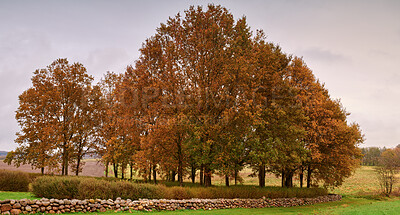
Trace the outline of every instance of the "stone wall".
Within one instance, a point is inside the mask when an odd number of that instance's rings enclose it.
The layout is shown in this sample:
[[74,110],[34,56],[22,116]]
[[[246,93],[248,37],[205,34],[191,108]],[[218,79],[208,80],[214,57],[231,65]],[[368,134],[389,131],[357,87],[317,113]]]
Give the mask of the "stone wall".
[[317,203],[333,201],[339,201],[342,197],[339,195],[328,195],[315,198],[290,198],[268,199],[264,198],[258,199],[200,199],[178,200],[166,200],[162,199],[158,200],[150,200],[144,199],[132,201],[131,199],[125,200],[118,198],[114,200],[89,199],[85,200],[66,200],[50,199],[30,200],[26,199],[18,200],[4,200],[0,201],[0,210],[1,214],[13,214],[13,215],[33,213],[58,213],[89,212],[104,212],[108,210],[121,211],[144,210],[142,211],[165,210],[178,210],[187,209],[196,210],[201,209],[205,210],[235,208],[253,208],[276,207],[288,207],[313,204]]

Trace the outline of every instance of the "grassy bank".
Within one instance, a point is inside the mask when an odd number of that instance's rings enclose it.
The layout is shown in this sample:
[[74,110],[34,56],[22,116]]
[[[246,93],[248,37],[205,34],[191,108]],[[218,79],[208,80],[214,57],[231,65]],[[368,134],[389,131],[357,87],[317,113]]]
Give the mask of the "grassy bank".
[[12,192],[0,191],[0,200],[11,199],[40,199],[36,197],[31,193],[29,192]]

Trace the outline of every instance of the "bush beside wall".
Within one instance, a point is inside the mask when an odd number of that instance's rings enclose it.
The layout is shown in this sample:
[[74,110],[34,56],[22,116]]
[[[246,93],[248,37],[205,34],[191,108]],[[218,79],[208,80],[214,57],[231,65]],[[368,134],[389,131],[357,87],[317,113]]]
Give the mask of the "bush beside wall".
[[30,178],[28,173],[20,172],[18,171],[0,170],[0,190],[3,191],[25,192],[27,192],[29,189]]
[[65,199],[115,199],[118,197],[135,200],[140,199],[177,199],[177,200],[194,198],[203,199],[216,199],[221,198],[228,199],[241,198],[245,199],[272,198],[310,198],[327,195],[327,190],[320,188],[289,188],[271,187],[261,188],[254,186],[211,187],[206,188],[202,187],[167,187],[163,185],[139,184],[126,181],[110,181],[92,178],[87,178],[68,176],[69,177],[46,176],[36,178],[32,185],[32,192],[38,197]]

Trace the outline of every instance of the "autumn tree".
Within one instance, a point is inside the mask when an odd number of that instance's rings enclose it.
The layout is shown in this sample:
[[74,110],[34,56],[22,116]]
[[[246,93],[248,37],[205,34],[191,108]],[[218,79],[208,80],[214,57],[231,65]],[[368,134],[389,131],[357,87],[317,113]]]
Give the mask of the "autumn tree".
[[397,147],[393,149],[388,149],[383,152],[379,159],[379,166],[376,167],[375,171],[378,175],[378,180],[384,194],[386,195],[390,195],[393,189],[393,185],[397,182],[398,179],[396,175],[398,174],[400,166],[400,148]]
[[361,152],[357,145],[363,142],[363,136],[358,125],[354,123],[348,123],[347,120],[348,113],[343,108],[339,101],[331,99],[329,93],[320,82],[316,80],[312,72],[300,58],[295,58],[288,69],[292,75],[291,81],[293,86],[299,90],[299,98],[306,117],[308,118],[303,125],[307,133],[303,140],[305,149],[307,152],[307,159],[303,161],[303,164],[299,171],[301,187],[303,184],[303,173],[307,171],[307,187],[310,187],[313,179],[315,184],[321,181],[327,186],[338,186],[342,183],[344,178],[349,177],[358,164],[361,157]]
[[124,129],[123,131],[125,136],[132,142],[128,145],[129,155],[131,159],[131,166],[147,181],[151,181],[151,178],[157,175],[157,169],[159,154],[157,154],[158,150],[154,151],[156,140],[151,137],[157,138],[157,135],[151,134],[159,116],[159,102],[157,102],[158,89],[154,84],[153,77],[146,70],[142,69],[145,66],[140,66],[136,69],[130,66],[129,65],[125,74],[123,75],[121,84],[117,89],[120,101],[118,110],[121,124]]
[[[82,122],[87,122],[86,118],[91,109],[89,100],[90,96],[92,77],[87,74],[85,67],[79,63],[70,64],[66,59],[58,59],[45,69],[36,70],[32,79],[33,86],[23,93],[19,98],[20,105],[17,111],[16,117],[21,129],[17,136],[16,142],[20,145],[14,153],[23,157],[27,163],[33,163],[35,167],[42,168],[50,163],[52,164],[56,161],[61,163],[61,171],[63,175],[68,175],[69,164],[74,160],[79,161],[83,155],[83,149],[88,147],[90,132],[93,126]],[[41,161],[41,159],[47,159],[48,161]],[[79,163],[77,168],[79,171]]]
[[[245,65],[246,55],[242,53],[246,46],[250,47],[250,33],[244,18],[235,22],[231,14],[224,8],[220,6],[209,5],[204,12],[202,7],[191,7],[186,11],[184,17],[178,15],[168,20],[166,24],[162,24],[157,30],[156,35],[146,40],[141,50],[141,56],[137,62],[134,71],[146,79],[146,87],[151,87],[163,99],[148,103],[146,109],[142,113],[146,113],[148,119],[142,123],[155,125],[160,118],[176,118],[180,114],[184,114],[189,120],[198,141],[193,141],[202,145],[197,153],[200,166],[204,171],[205,186],[211,185],[211,175],[217,168],[216,158],[219,154],[218,148],[222,143],[221,135],[226,129],[230,120],[237,116],[239,105],[234,106],[235,102],[244,102],[240,98],[240,79],[246,74],[241,71],[245,68],[237,64]],[[143,92],[139,86],[138,91]],[[163,106],[156,102],[162,102]]]
[[110,163],[113,168],[115,177],[119,177],[120,174],[123,179],[127,166],[129,165],[131,169],[130,174],[132,178],[133,172],[133,155],[138,143],[135,126],[132,122],[133,118],[127,117],[124,99],[125,99],[123,88],[124,83],[122,75],[111,72],[107,72],[97,85],[100,92],[100,104],[97,108],[97,113],[95,116],[98,122],[96,126],[98,143],[96,150],[101,157],[106,167],[106,176],[108,176],[108,167]]
[[[109,72],[107,72],[97,85],[101,93],[101,101],[100,105],[97,109],[97,113],[96,117],[98,120],[98,125],[96,128],[98,143],[96,147],[97,154],[101,156],[103,161],[105,165],[105,172],[107,178],[108,176],[109,170],[109,164],[112,164],[114,168],[114,171],[119,169],[116,167],[118,163],[114,155],[117,154],[115,145],[116,143],[115,138],[117,135],[118,130],[117,121],[117,105],[118,100],[116,94],[116,86],[118,85],[119,79],[117,74]],[[118,177],[118,173],[116,173],[114,177]]]
[[57,164],[57,158],[56,147],[53,143],[57,141],[57,137],[53,125],[52,127],[47,117],[49,111],[45,106],[48,102],[45,96],[41,95],[35,88],[30,88],[23,92],[19,97],[19,101],[20,105],[17,111],[16,118],[21,127],[21,131],[17,133],[17,139],[14,141],[20,145],[16,149],[16,150],[9,152],[5,160],[3,161],[9,164],[14,163],[17,167],[21,164],[31,164],[33,168],[41,169],[41,173],[44,174],[45,167],[51,169],[55,169]]
[[251,80],[253,92],[251,109],[253,122],[250,125],[253,129],[250,136],[252,141],[249,164],[253,167],[253,174],[258,174],[259,182],[259,186],[265,186],[265,177],[266,171],[270,171],[282,177],[282,186],[292,186],[292,178],[299,165],[304,156],[304,152],[301,139],[304,134],[302,123],[305,119],[304,114],[301,108],[298,104],[297,91],[290,83],[291,75],[288,69],[291,57],[283,53],[279,46],[266,41],[263,32],[259,31],[254,39],[253,56],[252,61],[254,68],[251,74]]

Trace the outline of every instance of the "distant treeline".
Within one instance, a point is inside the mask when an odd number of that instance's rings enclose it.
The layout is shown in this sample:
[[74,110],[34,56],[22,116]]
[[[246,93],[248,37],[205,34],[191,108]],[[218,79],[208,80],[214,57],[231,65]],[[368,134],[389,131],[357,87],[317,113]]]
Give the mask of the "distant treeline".
[[[362,154],[363,154],[363,158],[361,160],[361,165],[366,166],[376,166],[379,164],[379,160],[383,152],[387,150],[389,148],[383,147],[384,148],[378,147],[367,147],[365,148],[361,148]],[[400,145],[398,145],[394,148],[400,148]]]

